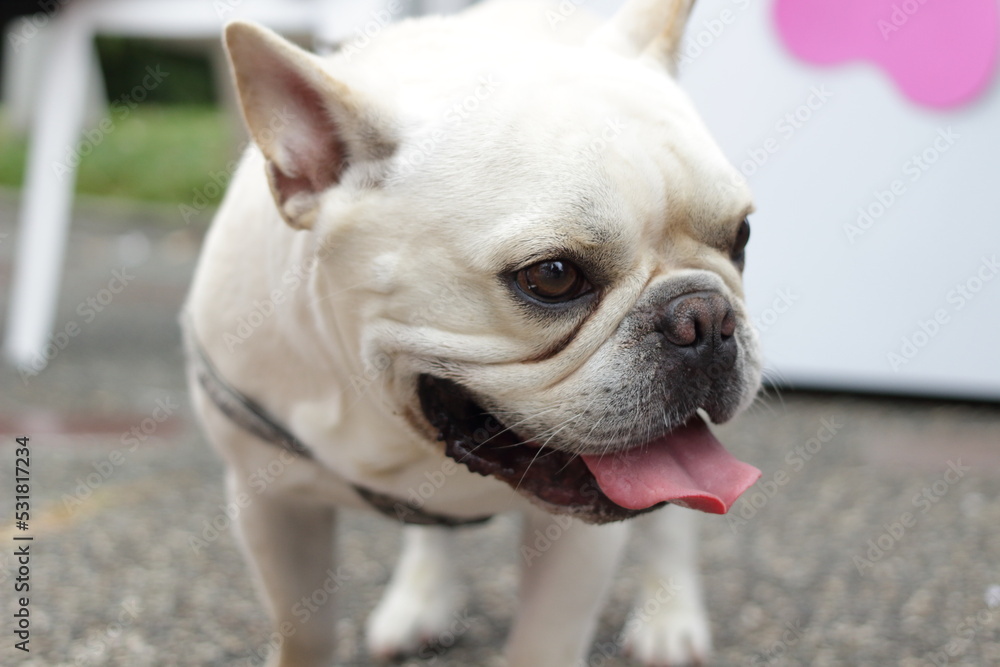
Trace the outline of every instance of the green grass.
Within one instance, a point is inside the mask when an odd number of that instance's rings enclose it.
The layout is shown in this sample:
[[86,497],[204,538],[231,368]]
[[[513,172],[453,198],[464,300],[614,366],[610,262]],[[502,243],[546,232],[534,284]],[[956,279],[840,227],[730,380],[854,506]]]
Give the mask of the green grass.
[[[147,105],[136,107],[126,115],[123,108],[109,109],[104,126],[108,132],[92,131],[93,142],[82,136],[78,145],[67,147],[66,156],[81,153],[75,191],[85,194],[138,200],[191,204],[197,195],[205,196],[214,205],[221,197],[221,188],[211,186],[213,173],[225,172],[236,155],[236,139],[242,135],[228,126],[232,121],[227,115],[212,107]],[[0,186],[19,188],[23,182],[27,139],[13,135],[0,124]]]

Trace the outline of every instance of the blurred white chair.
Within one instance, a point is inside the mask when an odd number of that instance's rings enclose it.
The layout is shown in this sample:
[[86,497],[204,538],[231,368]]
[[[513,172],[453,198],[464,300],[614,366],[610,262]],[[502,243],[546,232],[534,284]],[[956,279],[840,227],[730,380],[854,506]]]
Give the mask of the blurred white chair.
[[332,45],[344,40],[378,13],[396,20],[416,10],[422,13],[450,11],[468,3],[464,0],[426,0],[420,3],[398,0],[392,6],[401,9],[395,14],[388,12],[389,0],[68,0],[53,16],[33,20],[40,32],[18,46],[17,53],[8,47],[8,73],[13,74],[5,92],[9,97],[13,124],[30,122],[30,144],[19,221],[19,240],[10,296],[4,352],[7,359],[18,366],[33,365],[42,354],[54,321],[74,189],[76,160],[66,160],[80,140],[87,120],[93,118],[100,105],[97,92],[100,88],[99,69],[95,64],[93,41],[97,34],[183,40],[219,40],[223,24],[234,19],[254,20],[288,36],[311,37],[318,43]]

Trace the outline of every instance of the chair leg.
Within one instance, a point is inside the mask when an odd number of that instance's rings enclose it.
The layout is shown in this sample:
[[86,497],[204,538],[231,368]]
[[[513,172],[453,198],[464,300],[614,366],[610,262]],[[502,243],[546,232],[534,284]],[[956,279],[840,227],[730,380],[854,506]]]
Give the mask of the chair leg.
[[2,86],[2,97],[4,105],[4,122],[6,127],[19,134],[26,134],[29,130],[35,99],[34,84],[37,80],[38,71],[47,51],[47,22],[38,26],[32,21],[32,17],[21,17],[11,21],[5,29]]
[[79,144],[92,70],[93,31],[85,16],[77,16],[70,4],[65,11],[55,15],[52,21],[51,48],[41,76],[37,112],[32,129],[19,223],[19,238],[9,306],[4,352],[6,357],[25,371],[37,372],[47,365],[46,345],[55,317],[79,153]]

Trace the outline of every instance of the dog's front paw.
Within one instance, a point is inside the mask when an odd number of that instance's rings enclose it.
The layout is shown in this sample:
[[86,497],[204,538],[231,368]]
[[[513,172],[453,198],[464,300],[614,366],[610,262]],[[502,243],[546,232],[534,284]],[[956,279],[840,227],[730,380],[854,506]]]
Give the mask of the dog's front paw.
[[639,663],[648,667],[676,667],[705,664],[711,650],[711,640],[709,622],[703,609],[696,605],[666,604],[651,610],[652,605],[635,608],[623,631],[623,643],[626,654]]
[[371,614],[366,625],[366,642],[370,655],[377,660],[384,661],[416,653],[422,647],[444,642],[456,621],[457,593],[447,585],[433,591],[419,590],[420,586],[392,585]]

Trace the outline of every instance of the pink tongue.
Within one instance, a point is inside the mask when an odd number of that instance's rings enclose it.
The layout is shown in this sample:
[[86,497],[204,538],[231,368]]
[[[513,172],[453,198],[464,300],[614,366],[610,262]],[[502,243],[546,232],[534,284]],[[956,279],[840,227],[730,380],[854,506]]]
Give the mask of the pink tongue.
[[583,455],[582,458],[604,493],[611,501],[627,509],[644,509],[663,501],[715,514],[724,514],[744,491],[762,475],[758,469],[733,457],[715,437],[701,419],[695,416],[682,426],[648,444],[610,455]]

